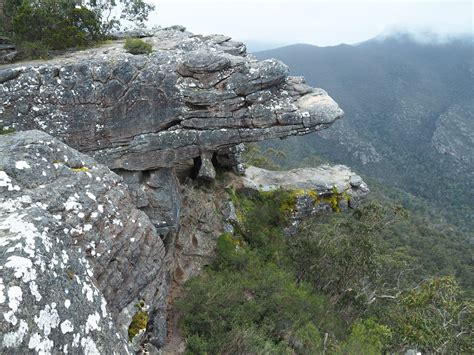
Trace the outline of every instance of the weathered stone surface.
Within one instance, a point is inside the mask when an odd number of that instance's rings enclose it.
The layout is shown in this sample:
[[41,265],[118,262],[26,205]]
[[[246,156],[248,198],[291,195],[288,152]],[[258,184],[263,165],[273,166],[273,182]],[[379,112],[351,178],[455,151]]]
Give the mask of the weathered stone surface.
[[212,160],[212,158],[213,154],[209,152],[203,152],[200,157],[196,158],[198,164],[199,170],[197,176],[198,179],[209,182],[214,180],[216,176],[216,172],[213,165]]
[[212,261],[215,254],[214,250],[218,237],[227,230],[227,220],[230,216],[229,206],[230,200],[226,192],[222,188],[211,189],[207,189],[203,187],[195,187],[191,184],[185,184],[182,190],[183,202],[181,220],[181,227],[174,243],[170,265],[173,275],[173,280],[179,284],[182,284],[192,276],[196,276],[205,265],[209,265]]
[[138,300],[143,300],[150,317],[148,328],[153,330],[149,337],[159,345],[166,335],[165,311],[167,287],[164,260],[165,251],[161,240],[147,215],[135,207],[125,185],[120,177],[89,157],[74,150],[43,132],[28,131],[0,136],[0,263],[1,267],[0,304],[3,316],[0,320],[1,339],[0,348],[2,353],[17,354],[31,353],[32,349],[59,352],[68,350],[73,353],[112,353],[123,354],[128,352],[127,329],[136,310],[134,306]]
[[179,26],[155,31],[154,36],[146,39],[156,49],[152,54],[134,56],[125,52],[121,41],[106,46],[68,54],[45,62],[22,63],[0,67],[0,125],[20,130],[39,129],[59,138],[72,147],[89,154],[110,168],[137,171],[171,167],[177,162],[198,157],[204,152],[213,152],[242,143],[292,135],[304,134],[326,128],[344,113],[325,91],[308,87],[302,78],[288,77],[288,68],[277,60],[258,61],[246,53],[244,45],[223,35],[200,36],[191,34]]
[[216,161],[218,166],[232,170],[235,173],[241,175],[245,173],[245,167],[243,162],[242,153],[246,150],[243,144],[238,145],[224,148],[216,152]]
[[122,176],[124,180],[127,184],[134,203],[138,208],[146,213],[160,235],[166,235],[170,232],[177,232],[179,225],[181,202],[179,187],[179,183],[173,169],[165,168],[142,172],[136,171],[116,170],[115,172]]
[[[300,221],[312,215],[333,211],[339,211],[355,207],[368,195],[369,189],[359,176],[352,172],[348,167],[341,165],[330,166],[323,165],[316,168],[305,168],[286,171],[271,171],[251,166],[246,169],[245,175],[242,179],[242,188],[258,191],[274,191],[280,189],[293,192],[294,198],[294,204],[292,212],[293,228]],[[290,233],[295,230],[290,228]]]

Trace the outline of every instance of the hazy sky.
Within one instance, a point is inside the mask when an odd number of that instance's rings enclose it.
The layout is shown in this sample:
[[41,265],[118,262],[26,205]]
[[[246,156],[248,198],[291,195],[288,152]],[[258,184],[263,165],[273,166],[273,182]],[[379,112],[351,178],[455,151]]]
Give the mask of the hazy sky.
[[246,42],[260,42],[277,44],[308,43],[324,46],[342,43],[356,43],[373,37],[382,32],[394,27],[403,28],[429,30],[441,33],[473,33],[473,2],[459,2],[451,0],[440,1],[376,0],[355,1],[327,0],[166,0],[149,0],[156,4],[156,10],[150,17],[150,24],[165,26],[181,24],[193,32],[206,34],[215,33],[222,33]]

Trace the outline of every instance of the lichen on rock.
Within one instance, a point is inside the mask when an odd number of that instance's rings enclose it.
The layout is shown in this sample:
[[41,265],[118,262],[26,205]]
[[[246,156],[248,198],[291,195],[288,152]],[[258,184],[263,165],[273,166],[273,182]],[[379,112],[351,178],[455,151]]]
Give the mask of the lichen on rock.
[[[160,299],[166,298],[164,255],[164,246],[148,217],[133,205],[127,188],[120,177],[87,156],[76,151],[45,133],[36,130],[0,136],[0,263],[2,267],[0,298],[3,316],[0,320],[0,353],[27,353],[32,351],[50,353],[54,351],[84,353],[128,353],[127,332],[123,331],[117,316],[147,288],[153,288],[154,293],[146,300],[152,310],[160,306]],[[90,168],[76,172],[68,166]],[[51,163],[62,160],[66,163]]]
[[327,128],[344,113],[324,90],[311,88],[299,77],[289,77],[289,67],[276,60],[258,61],[247,53],[243,44],[222,36],[197,36],[180,28],[157,30],[147,41],[156,49],[151,55],[132,55],[124,51],[120,42],[106,46],[69,54],[43,63],[33,62],[0,67],[1,124],[18,130],[39,129],[59,138],[72,147],[89,154],[110,168],[140,171],[173,166],[176,162],[198,157],[207,152],[214,152],[243,143],[293,135],[305,134]]
[[238,188],[252,190],[262,193],[284,191],[287,197],[279,208],[289,217],[290,223],[289,234],[293,232],[300,221],[310,216],[328,212],[339,212],[348,208],[354,208],[368,195],[369,189],[362,179],[347,167],[342,165],[330,166],[326,164],[316,168],[306,168],[287,171],[272,171],[254,167],[248,167]]
[[[215,167],[243,175],[245,170],[241,160],[243,143],[310,133],[324,129],[343,116],[343,112],[324,90],[307,86],[301,77],[290,77],[288,67],[277,60],[258,61],[246,52],[245,44],[221,35],[199,36],[177,26],[156,31],[146,40],[153,46],[154,52],[146,56],[126,54],[120,42],[59,56],[47,62],[22,63],[0,66],[0,127],[8,128],[0,136],[0,260],[3,266],[0,281],[1,337],[0,352],[11,353],[45,352],[100,353],[126,353],[144,347],[159,349],[166,342],[168,294],[171,280],[179,285],[211,262],[218,236],[233,229],[238,222],[238,213],[225,192],[194,191],[191,185],[181,186],[176,173],[178,166],[194,162],[193,175],[211,187],[217,175]],[[361,179],[344,167],[325,168],[300,173],[299,181],[291,171],[280,176],[252,168],[242,178],[247,188],[262,190],[287,188],[293,191],[287,204],[294,221],[321,210],[346,208],[365,196],[368,189]],[[293,181],[290,188],[284,181]]]

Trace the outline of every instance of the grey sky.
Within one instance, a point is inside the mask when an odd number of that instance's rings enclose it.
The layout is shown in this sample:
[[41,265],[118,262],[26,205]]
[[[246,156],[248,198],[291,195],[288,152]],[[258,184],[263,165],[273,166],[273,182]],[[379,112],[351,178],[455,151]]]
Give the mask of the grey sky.
[[394,27],[415,30],[433,31],[444,34],[459,33],[473,33],[473,2],[442,1],[374,0],[357,1],[321,0],[160,0],[150,0],[156,4],[156,11],[150,17],[150,24],[166,26],[174,24],[182,24],[194,33],[220,33],[227,34],[238,40],[276,44],[309,43],[323,46],[344,43],[356,43],[373,37]]

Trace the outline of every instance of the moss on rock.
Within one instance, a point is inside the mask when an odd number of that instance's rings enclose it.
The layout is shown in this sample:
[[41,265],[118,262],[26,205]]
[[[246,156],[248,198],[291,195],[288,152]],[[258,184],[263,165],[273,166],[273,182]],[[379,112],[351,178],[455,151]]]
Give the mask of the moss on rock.
[[145,304],[143,300],[135,305],[137,312],[133,315],[132,320],[129,326],[128,331],[128,337],[130,342],[141,332],[145,330],[148,324],[149,316],[145,308]]

